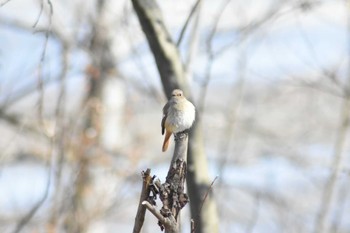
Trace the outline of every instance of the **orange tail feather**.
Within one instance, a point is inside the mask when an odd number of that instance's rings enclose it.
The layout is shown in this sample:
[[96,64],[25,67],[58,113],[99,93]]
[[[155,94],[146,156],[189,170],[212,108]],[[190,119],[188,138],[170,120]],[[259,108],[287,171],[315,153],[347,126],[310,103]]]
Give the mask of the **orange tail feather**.
[[166,131],[166,133],[163,144],[162,150],[164,153],[167,149],[169,145],[170,140],[169,140],[172,133],[168,131]]

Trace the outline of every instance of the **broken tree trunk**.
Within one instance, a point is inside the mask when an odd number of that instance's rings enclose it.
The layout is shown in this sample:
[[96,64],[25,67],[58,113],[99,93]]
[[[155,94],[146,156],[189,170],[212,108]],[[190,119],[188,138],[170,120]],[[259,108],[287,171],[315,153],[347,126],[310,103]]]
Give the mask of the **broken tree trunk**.
[[[179,222],[179,214],[181,210],[188,202],[188,196],[184,191],[186,176],[187,162],[188,132],[182,132],[175,135],[175,148],[166,179],[165,183],[161,184],[158,178],[157,180],[150,176],[150,169],[143,173],[143,186],[138,211],[135,220],[133,233],[139,233],[141,230],[146,208],[158,219],[158,223],[162,231],[164,229],[166,233],[180,233]],[[154,202],[158,196],[161,201],[162,201],[163,205],[159,211]]]

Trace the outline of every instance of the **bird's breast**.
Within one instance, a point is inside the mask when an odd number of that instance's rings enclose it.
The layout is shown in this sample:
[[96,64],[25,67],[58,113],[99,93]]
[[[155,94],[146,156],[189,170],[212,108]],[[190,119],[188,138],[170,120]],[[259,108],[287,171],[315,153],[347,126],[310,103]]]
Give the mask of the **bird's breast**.
[[195,119],[195,109],[193,105],[193,104],[188,101],[180,103],[178,103],[174,104],[173,106],[169,108],[167,115],[166,121],[165,122],[165,126],[167,130],[173,132],[171,133],[176,133],[181,132],[190,128],[192,125]]

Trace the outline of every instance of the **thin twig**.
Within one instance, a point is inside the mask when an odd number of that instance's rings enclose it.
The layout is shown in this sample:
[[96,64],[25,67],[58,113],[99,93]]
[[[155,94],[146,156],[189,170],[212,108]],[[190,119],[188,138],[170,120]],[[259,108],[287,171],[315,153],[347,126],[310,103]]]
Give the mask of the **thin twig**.
[[202,0],[197,0],[197,1],[193,7],[192,7],[191,11],[186,20],[185,23],[182,28],[178,39],[176,45],[178,47],[179,47],[182,41],[184,35],[189,23],[192,18],[192,17],[196,11],[201,1]]
[[202,114],[204,110],[205,99],[207,91],[207,90],[211,77],[212,68],[215,58],[213,47],[212,43],[218,28],[219,23],[222,16],[229,3],[232,0],[226,0],[223,4],[219,12],[216,16],[210,33],[206,41],[206,50],[208,54],[208,58],[206,68],[205,76],[201,86],[199,101],[198,100],[197,108],[199,113]]
[[[230,98],[229,97],[228,110],[225,114],[226,120],[225,119],[226,124],[225,124],[222,138],[226,138],[222,142],[219,149],[218,148],[219,154],[223,156],[219,161],[219,176],[223,177],[224,172],[230,155],[229,151],[231,143],[231,139],[235,136],[235,131],[237,119],[240,109],[242,101],[244,94],[246,78],[247,78],[246,72],[247,64],[247,53],[245,47],[239,49],[239,55],[240,59],[237,63],[238,77],[238,82],[233,85]],[[222,184],[223,179],[221,179],[219,184]]]
[[62,69],[60,81],[60,90],[59,95],[56,106],[56,113],[55,111],[56,120],[54,136],[55,143],[55,147],[57,150],[55,162],[55,177],[54,175],[55,193],[53,199],[52,211],[51,218],[51,223],[53,226],[57,222],[58,206],[60,203],[59,198],[62,193],[62,186],[61,182],[62,178],[62,173],[64,162],[65,154],[66,130],[64,118],[65,120],[66,89],[66,80],[68,69],[68,48],[64,45],[62,52]]
[[38,24],[42,14],[44,6],[44,0],[41,0],[40,6],[40,10],[36,20],[33,25],[33,26],[31,27],[36,28],[37,24]]
[[208,189],[207,188],[207,192],[206,192],[201,204],[199,211],[200,209],[200,213],[201,211],[205,201],[207,198],[207,197],[212,189],[213,186],[215,182],[218,178],[218,177],[217,175],[211,183]]
[[[149,95],[153,97],[156,101],[160,103],[162,100],[161,96],[158,91],[156,87],[150,82],[151,78],[151,76],[147,68],[143,59],[141,58],[143,57],[141,53],[135,44],[135,38],[133,30],[131,32],[131,27],[128,25],[126,25],[125,28],[126,33],[124,34],[127,36],[131,51],[131,58],[137,67],[136,71],[137,70],[142,78],[142,82],[138,81],[137,81],[133,83],[136,88],[140,88],[141,92],[145,92]],[[125,16],[126,19],[130,14],[130,12],[126,12],[127,16]],[[126,79],[127,82],[132,82],[132,80]],[[144,87],[140,86],[142,85],[146,86]]]
[[257,20],[249,23],[249,24],[243,27],[238,29],[238,31],[239,37],[233,41],[226,44],[217,49],[213,53],[215,57],[217,57],[221,56],[230,50],[231,47],[239,45],[255,32],[260,31],[262,30],[264,26],[266,27],[272,22],[294,11],[295,9],[293,8],[289,10],[280,13],[280,9],[288,2],[286,1],[280,1],[267,12],[264,16]]
[[[201,211],[208,196],[215,182],[218,178],[218,176],[216,176],[213,181],[212,181],[205,194],[200,206],[198,216],[197,214],[197,218],[199,218],[199,216],[201,213]],[[193,226],[192,228],[191,226],[191,233],[194,233],[197,227],[197,225],[194,221],[195,220],[191,219],[191,225],[193,221],[193,223],[194,228]]]
[[193,58],[195,54],[198,47],[198,33],[199,35],[201,8],[202,2],[199,2],[197,8],[196,15],[193,24],[191,32],[189,38],[189,45],[187,51],[187,55],[185,59],[184,66],[185,71],[188,77],[191,76],[188,74],[191,74],[191,66],[193,62]]
[[[39,121],[43,124],[43,120],[42,115],[43,111],[44,93],[43,77],[42,72],[44,64],[47,47],[51,30],[52,24],[53,7],[51,1],[47,0],[47,2],[50,8],[49,17],[49,22],[48,29],[45,34],[45,39],[43,49],[41,54],[40,61],[38,69],[38,88],[39,92],[38,107],[38,116]],[[37,21],[33,26],[34,28],[36,27],[42,13],[43,9],[43,2],[44,0],[41,1],[41,6],[39,15]]]
[[51,140],[51,144],[50,159],[48,159],[48,176],[45,190],[43,195],[38,201],[30,210],[18,223],[13,233],[19,233],[29,222],[33,217],[38,210],[43,204],[47,198],[49,194],[49,192],[51,185],[52,168],[53,160],[52,162],[53,155],[52,157],[53,151],[53,140]]
[[[19,222],[16,227],[14,231],[14,233],[19,233],[23,228],[32,218],[38,210],[43,204],[47,198],[48,196],[51,183],[52,158],[53,146],[53,142],[54,140],[52,138],[51,142],[51,146],[50,159],[48,160],[49,164],[48,178],[45,191],[42,197],[31,209]],[[52,19],[53,9],[51,2],[48,0],[48,3],[50,7],[49,24],[48,28],[50,29],[45,33],[45,40],[44,47],[42,52],[39,66],[38,83],[38,87],[40,94],[39,100],[38,103],[38,113],[41,124],[43,124],[42,113],[44,95],[43,84],[42,71],[42,67],[44,62],[49,36],[49,31],[50,33]],[[43,8],[43,4],[42,2],[40,13],[38,19],[39,20]],[[34,28],[37,24],[37,21],[33,26]]]

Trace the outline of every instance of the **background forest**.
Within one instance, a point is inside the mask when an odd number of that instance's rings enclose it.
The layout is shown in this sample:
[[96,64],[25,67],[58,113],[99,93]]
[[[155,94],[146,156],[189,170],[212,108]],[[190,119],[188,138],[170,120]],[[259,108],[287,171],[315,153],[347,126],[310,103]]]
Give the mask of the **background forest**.
[[[209,233],[222,232],[288,232],[350,232],[350,19],[350,2],[345,0],[176,0],[157,0],[159,10],[154,10],[154,16],[161,17],[173,43],[178,49],[191,95],[201,118],[202,159],[197,171],[208,185],[215,180],[211,188],[210,208],[204,205],[201,232]],[[170,162],[173,144],[167,153],[161,153],[162,139],[161,130],[162,108],[167,101],[156,62],[131,0],[0,0],[0,232],[67,232],[71,233],[132,232],[142,181],[140,172],[148,168],[163,181]],[[147,212],[143,233],[160,231],[156,219]],[[190,202],[181,213],[182,232],[190,232]],[[219,227],[214,230],[208,226],[217,222]],[[201,187],[191,186],[195,191]]]

